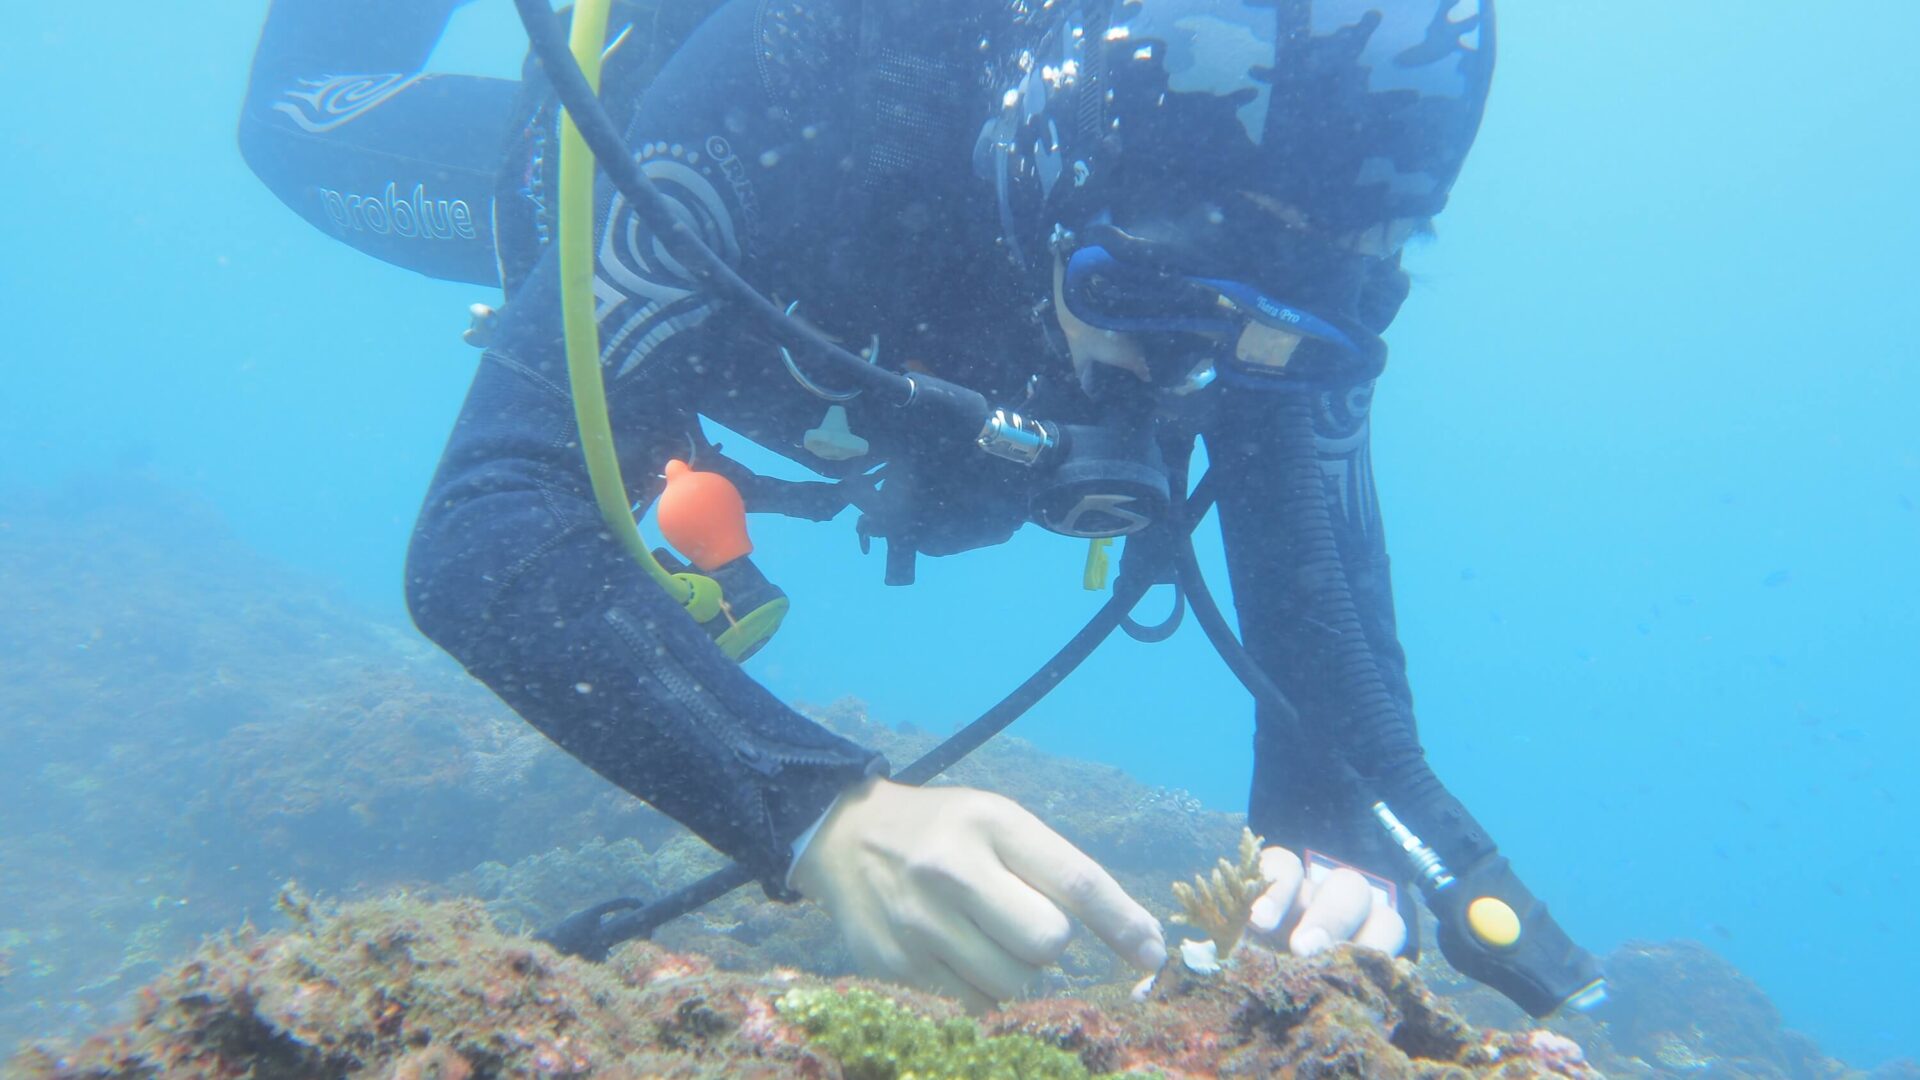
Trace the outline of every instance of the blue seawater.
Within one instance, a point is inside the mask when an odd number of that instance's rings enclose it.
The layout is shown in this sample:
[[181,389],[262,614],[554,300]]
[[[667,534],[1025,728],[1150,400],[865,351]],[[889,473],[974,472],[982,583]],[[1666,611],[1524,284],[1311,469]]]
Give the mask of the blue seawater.
[[[1377,399],[1375,451],[1423,734],[1432,758],[1566,925],[1598,952],[1631,938],[1702,938],[1760,981],[1794,1024],[1857,1065],[1919,1052],[1908,993],[1920,956],[1909,922],[1920,865],[1912,777],[1920,758],[1920,425],[1920,377],[1912,326],[1920,157],[1914,134],[1920,7],[1901,0],[1829,5],[1509,2],[1502,10],[1502,58],[1485,127],[1435,239],[1410,252],[1416,291],[1389,336],[1394,357]],[[431,282],[358,256],[296,220],[247,173],[234,148],[234,120],[263,4],[137,4],[16,6],[1,37],[5,342],[0,361],[0,483],[51,487],[90,477],[89,497],[112,503],[124,483],[164,483],[213,499],[250,543],[398,622],[400,562],[411,520],[475,361],[457,337],[478,290]],[[855,693],[881,718],[944,730],[992,703],[1096,606],[1078,587],[1081,545],[1039,534],[963,558],[924,562],[917,589],[884,589],[877,557],[859,559],[848,525],[760,525],[764,564],[797,600],[791,624],[753,669],[784,696],[820,701]],[[1018,728],[1045,748],[1100,757],[1224,808],[1241,806],[1248,778],[1249,705],[1190,627],[1168,645],[1111,644]],[[463,10],[435,64],[508,74],[522,46],[505,3]]]

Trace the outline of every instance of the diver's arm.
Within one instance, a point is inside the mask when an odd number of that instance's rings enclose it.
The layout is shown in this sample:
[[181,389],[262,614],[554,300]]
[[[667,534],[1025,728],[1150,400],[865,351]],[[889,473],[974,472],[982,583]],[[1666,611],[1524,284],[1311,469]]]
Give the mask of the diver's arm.
[[[794,839],[815,823],[842,791],[886,767],[880,758],[800,716],[747,676],[624,550],[601,520],[584,466],[565,366],[557,263],[550,248],[506,304],[419,520],[409,558],[408,597],[417,624],[534,725],[588,766],[681,822],[753,871],[774,894],[782,894]],[[610,417],[630,498],[650,500],[667,457],[684,456],[699,413],[788,384],[771,345],[745,340],[752,328],[727,314],[663,253],[659,241],[603,177],[596,188],[598,269],[595,296]],[[836,174],[833,150],[814,160],[789,153],[777,178],[753,160],[793,137],[792,121],[766,108],[755,53],[757,0],[741,0],[710,17],[643,96],[626,135],[712,245],[764,288],[766,270],[795,254],[770,247],[756,226],[806,209],[770,198],[775,181],[798,186]],[[759,249],[766,261],[745,266],[745,252]],[[740,157],[707,152],[730,141]]]
[[[527,720],[589,767],[668,814],[747,867],[776,895],[783,895],[792,842],[848,786],[885,767],[881,759],[801,717],[748,677],[630,557],[602,523],[588,487],[553,322],[538,315],[551,309],[554,273],[548,258],[501,315],[498,346],[485,356],[418,521],[407,565],[408,602],[417,625]],[[670,403],[686,400],[667,376],[671,353],[661,350],[650,379],[617,384],[611,395],[625,475],[637,483],[657,473],[666,454],[685,453],[684,433],[692,418]]]
[[[1248,649],[1290,694],[1300,714],[1298,726],[1266,709],[1260,713],[1255,786],[1249,813],[1255,828],[1277,831],[1285,842],[1324,846],[1336,856],[1417,884],[1437,918],[1440,949],[1455,968],[1498,989],[1537,1017],[1570,1002],[1586,1008],[1602,986],[1597,961],[1574,943],[1501,856],[1491,836],[1433,774],[1414,727],[1402,652],[1395,636],[1386,558],[1366,446],[1365,406],[1370,386],[1302,387],[1229,399],[1219,432],[1208,437],[1211,461],[1224,472],[1220,510],[1235,598]],[[1403,854],[1369,818],[1376,798],[1412,836]]]
[[239,149],[249,166],[286,205],[323,232],[386,261],[438,278],[484,284],[498,284],[491,216],[497,176],[519,82],[462,75],[428,75],[421,71],[459,0],[276,0],[269,12],[254,58],[238,130]]
[[[1366,404],[1372,388],[1367,385],[1299,397],[1327,402],[1308,441],[1285,438],[1274,409],[1278,393],[1248,392],[1224,400],[1218,428],[1208,434],[1208,453],[1218,481],[1220,518],[1236,611],[1247,650],[1284,690],[1299,713],[1298,723],[1262,704],[1256,712],[1254,779],[1249,806],[1249,825],[1269,842],[1302,854],[1312,851],[1390,878],[1404,878],[1404,859],[1385,836],[1337,755],[1350,752],[1351,718],[1358,715],[1353,687],[1332,676],[1345,660],[1334,648],[1350,636],[1363,638],[1371,665],[1380,677],[1372,718],[1385,718],[1398,749],[1419,756],[1403,654],[1397,638],[1384,538],[1374,492],[1367,441]],[[1354,622],[1345,623],[1323,607],[1326,561],[1315,558],[1311,538],[1327,527],[1289,517],[1289,497],[1301,483],[1312,485],[1327,514],[1339,572],[1354,601]],[[1290,460],[1308,444],[1310,461]]]
[[[1336,730],[1355,713],[1352,688],[1334,677],[1333,643],[1343,638],[1324,608],[1327,591],[1308,579],[1308,570],[1337,572],[1350,595],[1367,658],[1388,707],[1376,709],[1400,751],[1420,758],[1404,655],[1396,630],[1386,544],[1371,462],[1368,421],[1373,385],[1369,382],[1231,395],[1207,441],[1211,463],[1220,473],[1220,517],[1237,615],[1247,649],[1278,682],[1302,715],[1297,725],[1263,705],[1257,711],[1254,779],[1249,808],[1250,824],[1270,840],[1298,850],[1307,848],[1396,877],[1403,860],[1387,841],[1363,799],[1330,757]],[[1396,259],[1378,262],[1356,313],[1369,330],[1384,332],[1407,295],[1407,277]],[[1288,498],[1305,476],[1318,483],[1334,561],[1315,557],[1307,523],[1286,519],[1303,505]],[[1277,421],[1300,411],[1311,413],[1312,433],[1298,438]],[[1277,408],[1282,395],[1312,404],[1299,411]]]
[[[1587,1001],[1598,986],[1598,964],[1569,938],[1501,856],[1492,838],[1432,771],[1414,726],[1402,652],[1395,636],[1385,546],[1373,489],[1366,420],[1371,384],[1314,385],[1303,381],[1227,398],[1209,442],[1210,459],[1222,474],[1220,512],[1235,597],[1248,650],[1293,698],[1299,717],[1260,711],[1255,783],[1249,813],[1255,828],[1405,881],[1414,877],[1437,919],[1440,949],[1455,968],[1496,988],[1537,1016],[1571,1000]],[[1388,809],[1396,831],[1390,844],[1385,815],[1373,821],[1376,804]]]

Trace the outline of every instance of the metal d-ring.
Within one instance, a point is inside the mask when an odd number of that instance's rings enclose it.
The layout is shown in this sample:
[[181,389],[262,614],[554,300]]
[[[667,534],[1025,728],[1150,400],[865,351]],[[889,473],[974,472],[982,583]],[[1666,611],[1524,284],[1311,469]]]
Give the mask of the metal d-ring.
[[[843,403],[859,397],[864,391],[860,388],[840,392],[830,391],[818,385],[801,371],[787,347],[780,345],[779,350],[785,367],[794,380],[805,390],[817,397],[830,402]],[[879,339],[876,333],[871,340],[868,357],[868,363],[877,363],[879,356]],[[792,318],[799,305],[797,300],[786,306],[785,315]]]

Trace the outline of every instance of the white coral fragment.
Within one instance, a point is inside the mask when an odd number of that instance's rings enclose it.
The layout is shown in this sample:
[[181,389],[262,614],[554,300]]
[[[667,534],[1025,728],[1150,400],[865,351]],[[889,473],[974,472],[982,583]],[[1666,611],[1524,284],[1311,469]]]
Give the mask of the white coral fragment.
[[1189,970],[1198,974],[1215,974],[1221,970],[1220,958],[1217,944],[1212,940],[1189,940],[1181,941],[1179,948],[1182,961]]

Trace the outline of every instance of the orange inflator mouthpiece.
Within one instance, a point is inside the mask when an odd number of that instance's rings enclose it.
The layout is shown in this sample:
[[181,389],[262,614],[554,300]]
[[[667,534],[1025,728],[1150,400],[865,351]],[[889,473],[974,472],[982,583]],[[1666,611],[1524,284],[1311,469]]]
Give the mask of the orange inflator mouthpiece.
[[675,459],[665,465],[666,486],[658,501],[656,512],[659,528],[669,543],[702,571],[712,571],[752,552],[752,545],[747,533],[744,502],[735,485],[719,473],[696,471],[685,462]]

